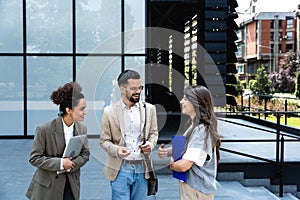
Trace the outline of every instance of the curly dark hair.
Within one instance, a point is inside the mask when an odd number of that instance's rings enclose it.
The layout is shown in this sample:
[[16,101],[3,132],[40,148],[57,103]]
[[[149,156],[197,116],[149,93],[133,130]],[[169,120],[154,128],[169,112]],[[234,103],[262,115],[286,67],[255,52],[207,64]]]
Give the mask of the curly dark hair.
[[64,85],[59,87],[57,90],[53,91],[50,97],[51,101],[55,104],[59,105],[60,115],[63,116],[66,114],[66,108],[72,109],[74,105],[75,106],[78,105],[80,99],[84,98],[84,96],[81,91],[82,91],[82,89],[80,85],[76,82],[69,82]]

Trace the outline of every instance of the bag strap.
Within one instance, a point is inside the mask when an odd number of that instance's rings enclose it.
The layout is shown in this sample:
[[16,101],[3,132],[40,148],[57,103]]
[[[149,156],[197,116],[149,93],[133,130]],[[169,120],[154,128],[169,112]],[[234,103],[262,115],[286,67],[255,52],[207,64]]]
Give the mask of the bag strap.
[[[151,161],[149,156],[148,154],[144,154],[145,161],[148,169],[149,171],[150,178],[155,178],[156,176],[155,172],[154,174],[154,169],[152,165],[151,166]],[[144,121],[145,119],[143,130],[143,136],[142,141],[143,139],[143,144],[147,143],[146,142],[146,125],[147,117],[146,119],[147,114],[146,103],[142,103],[144,104],[143,106],[145,109],[145,117]]]

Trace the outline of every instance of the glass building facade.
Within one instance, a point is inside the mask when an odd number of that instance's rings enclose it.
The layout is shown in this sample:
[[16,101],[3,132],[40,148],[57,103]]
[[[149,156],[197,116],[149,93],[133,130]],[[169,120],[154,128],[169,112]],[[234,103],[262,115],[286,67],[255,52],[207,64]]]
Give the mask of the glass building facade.
[[129,36],[126,32],[145,27],[145,1],[135,0],[0,0],[0,116],[1,120],[0,131],[0,137],[33,137],[37,125],[55,118],[58,113],[58,107],[50,101],[50,94],[60,86],[68,82],[77,81],[81,84],[88,103],[88,114],[85,121],[90,135],[99,135],[102,112],[104,107],[119,98],[116,83],[116,78],[121,71],[129,68],[139,71],[143,78],[144,72],[142,66],[145,62],[144,37],[142,33],[139,41],[135,41],[140,48],[136,49],[130,49],[126,40]]
[[[181,1],[133,0],[0,0],[0,115],[1,119],[0,132],[0,138],[33,138],[36,126],[57,117],[58,107],[49,100],[52,92],[65,83],[73,81],[79,82],[83,89],[88,105],[88,114],[85,119],[89,135],[99,137],[100,126],[103,108],[119,99],[120,94],[116,79],[121,72],[127,69],[133,69],[139,72],[145,88],[142,94],[141,100],[154,104],[157,108],[158,126],[160,137],[170,139],[173,134],[179,130],[182,123],[179,100],[182,98],[184,85],[204,85],[210,89],[214,98],[215,105],[221,107],[225,105],[226,101],[231,105],[235,105],[234,92],[231,85],[236,84],[234,75],[236,71],[234,62],[236,62],[234,36],[234,24],[233,17],[224,17],[230,12],[234,12],[237,4],[230,1],[203,1],[185,0]],[[230,96],[232,101],[227,101]]]

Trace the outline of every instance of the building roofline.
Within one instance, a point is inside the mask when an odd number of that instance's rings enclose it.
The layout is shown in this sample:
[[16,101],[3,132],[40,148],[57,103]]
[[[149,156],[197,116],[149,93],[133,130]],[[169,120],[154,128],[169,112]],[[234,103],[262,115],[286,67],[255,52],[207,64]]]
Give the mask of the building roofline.
[[281,20],[285,20],[287,16],[288,17],[293,17],[294,19],[294,12],[260,12],[258,13],[254,13],[251,17],[250,15],[248,19],[244,19],[239,25],[240,26],[244,26],[254,21],[261,20],[272,20],[276,18],[277,15],[277,19]]

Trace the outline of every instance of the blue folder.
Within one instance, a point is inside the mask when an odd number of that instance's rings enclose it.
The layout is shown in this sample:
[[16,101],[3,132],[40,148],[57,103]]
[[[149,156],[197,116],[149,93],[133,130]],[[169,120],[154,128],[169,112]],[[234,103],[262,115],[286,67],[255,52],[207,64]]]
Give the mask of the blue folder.
[[[172,154],[174,161],[180,160],[182,157],[183,152],[185,148],[185,143],[186,139],[185,136],[180,136],[174,135],[176,136],[172,136]],[[173,177],[178,179],[184,182],[188,181],[187,180],[187,172],[181,172],[173,171]]]

